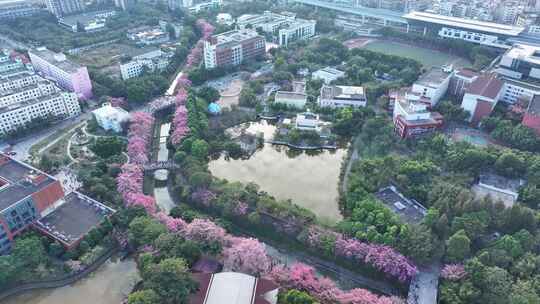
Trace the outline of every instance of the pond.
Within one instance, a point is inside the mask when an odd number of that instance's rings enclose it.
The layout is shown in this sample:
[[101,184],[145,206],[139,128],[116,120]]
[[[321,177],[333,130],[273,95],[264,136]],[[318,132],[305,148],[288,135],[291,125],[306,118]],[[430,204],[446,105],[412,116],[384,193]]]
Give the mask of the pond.
[[78,304],[119,304],[131,291],[135,285],[140,279],[134,259],[128,259],[121,261],[118,259],[110,259],[95,272],[91,274],[86,278],[79,281],[74,284],[59,288],[48,290],[41,290],[28,292],[8,299],[2,304],[57,304],[61,303]]
[[[232,181],[236,181],[244,183],[254,182],[260,186],[262,190],[279,199],[284,200],[291,199],[293,203],[308,209],[315,213],[319,218],[330,223],[334,223],[342,219],[338,204],[338,186],[341,162],[346,154],[346,149],[315,151],[302,151],[291,149],[287,147],[265,144],[262,149],[257,150],[249,159],[229,159],[223,156],[209,163],[209,168],[214,176]],[[238,133],[243,129],[247,132],[255,133],[260,132],[264,134],[265,140],[269,140],[275,130],[275,126],[269,124],[264,121],[245,124],[227,131],[231,133]]]

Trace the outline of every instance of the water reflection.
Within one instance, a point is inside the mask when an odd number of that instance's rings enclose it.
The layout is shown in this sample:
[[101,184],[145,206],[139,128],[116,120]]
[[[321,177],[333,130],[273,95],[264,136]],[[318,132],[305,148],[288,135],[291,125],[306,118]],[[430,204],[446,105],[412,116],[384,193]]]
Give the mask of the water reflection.
[[[293,149],[283,146],[278,146],[266,144],[248,159],[230,159],[223,156],[209,162],[209,168],[214,176],[232,181],[237,181],[245,183],[254,182],[260,185],[261,189],[280,199],[290,199],[295,203],[312,211],[318,216],[331,222],[337,222],[342,218],[338,206],[338,184],[341,162],[346,153],[346,149],[328,150],[319,150],[305,151]],[[275,126],[262,122],[239,126],[227,132],[241,132],[242,127],[248,132],[263,132],[266,140],[271,139]]]
[[135,261],[131,259],[121,261],[117,259],[108,261],[95,272],[90,275],[86,278],[79,281],[72,285],[67,286],[51,290],[32,291],[6,300],[3,304],[58,304],[62,303],[71,304],[118,304],[129,294],[136,283],[140,280]]

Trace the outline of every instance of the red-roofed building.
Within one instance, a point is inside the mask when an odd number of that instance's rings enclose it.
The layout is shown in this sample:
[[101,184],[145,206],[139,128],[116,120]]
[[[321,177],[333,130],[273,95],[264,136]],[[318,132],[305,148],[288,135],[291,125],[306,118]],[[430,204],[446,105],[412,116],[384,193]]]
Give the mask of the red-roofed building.
[[486,75],[481,75],[470,84],[466,90],[462,102],[461,107],[465,110],[470,113],[469,121],[473,125],[478,125],[484,117],[489,116],[500,98],[503,90],[503,82],[497,78],[494,74],[490,74]]
[[455,72],[450,80],[448,91],[448,94],[455,96],[459,98],[462,98],[466,90],[471,83],[479,77],[480,73],[467,69],[462,69]]
[[522,124],[530,128],[535,130],[538,135],[540,135],[540,95],[535,95],[530,102],[528,106],[526,111],[523,116]]

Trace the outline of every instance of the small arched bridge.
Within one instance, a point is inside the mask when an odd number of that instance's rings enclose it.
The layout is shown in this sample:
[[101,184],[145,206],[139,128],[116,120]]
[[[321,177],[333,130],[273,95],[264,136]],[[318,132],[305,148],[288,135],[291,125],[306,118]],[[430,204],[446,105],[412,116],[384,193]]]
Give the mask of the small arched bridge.
[[170,160],[171,161],[159,161],[151,163],[144,164],[143,167],[144,171],[152,171],[162,169],[166,169],[171,170],[180,169],[179,165]]

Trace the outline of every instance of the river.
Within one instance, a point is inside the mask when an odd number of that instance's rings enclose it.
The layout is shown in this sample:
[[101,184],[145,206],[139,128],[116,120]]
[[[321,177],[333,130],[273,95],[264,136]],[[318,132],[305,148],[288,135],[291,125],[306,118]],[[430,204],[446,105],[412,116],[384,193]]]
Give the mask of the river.
[[[338,186],[341,163],[343,158],[346,154],[346,149],[315,151],[302,151],[291,149],[287,147],[265,144],[263,148],[258,150],[248,159],[229,159],[223,156],[209,163],[209,169],[214,176],[232,181],[238,181],[244,183],[253,182],[259,185],[261,189],[281,200],[291,199],[293,203],[311,210],[321,219],[330,223],[334,223],[342,219],[338,204]],[[271,139],[276,127],[263,121],[255,123],[249,123],[227,131],[233,135],[245,128],[244,132],[253,133],[263,133],[265,140]]]
[[71,285],[59,288],[48,290],[42,290],[27,292],[21,295],[10,298],[1,304],[58,304],[62,303],[71,304],[119,304],[129,293],[140,279],[134,259],[128,259],[121,261],[117,258],[113,258],[108,261],[96,271],[85,278]]

